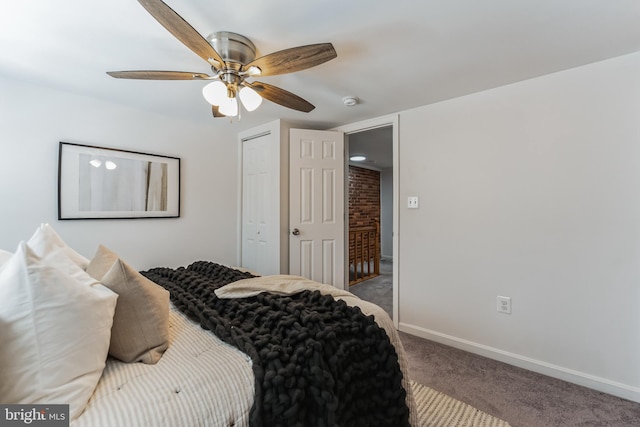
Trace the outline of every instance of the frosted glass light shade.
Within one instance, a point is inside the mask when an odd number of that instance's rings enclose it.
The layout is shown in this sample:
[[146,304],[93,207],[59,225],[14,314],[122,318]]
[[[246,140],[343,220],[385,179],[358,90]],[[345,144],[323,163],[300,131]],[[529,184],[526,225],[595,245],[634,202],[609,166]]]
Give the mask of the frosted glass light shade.
[[227,88],[225,84],[221,81],[215,81],[210,83],[203,87],[202,92],[205,99],[212,105],[220,106],[228,99],[227,94]]
[[248,111],[253,111],[259,107],[262,101],[262,97],[254,90],[246,86],[243,86],[239,93],[240,98],[244,107]]
[[235,117],[238,113],[238,106],[236,98],[226,98],[219,106],[219,112],[224,115],[228,117]]

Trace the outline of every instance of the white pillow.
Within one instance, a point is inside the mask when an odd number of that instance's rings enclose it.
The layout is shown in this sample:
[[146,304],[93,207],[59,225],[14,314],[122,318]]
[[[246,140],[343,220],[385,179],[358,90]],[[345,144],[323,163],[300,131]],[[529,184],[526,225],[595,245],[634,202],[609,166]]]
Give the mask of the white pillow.
[[50,224],[42,223],[36,230],[27,243],[36,255],[43,257],[50,251],[58,249],[62,249],[67,257],[84,270],[88,265],[90,260],[78,253],[65,243],[61,237],[57,233]]
[[11,258],[13,254],[10,252],[2,250],[0,250],[0,268]]
[[89,276],[60,250],[48,251],[46,258],[39,257],[22,241],[16,252],[0,271],[0,364],[0,402],[20,404],[69,404],[71,421],[82,413],[100,378],[106,362],[117,295]]

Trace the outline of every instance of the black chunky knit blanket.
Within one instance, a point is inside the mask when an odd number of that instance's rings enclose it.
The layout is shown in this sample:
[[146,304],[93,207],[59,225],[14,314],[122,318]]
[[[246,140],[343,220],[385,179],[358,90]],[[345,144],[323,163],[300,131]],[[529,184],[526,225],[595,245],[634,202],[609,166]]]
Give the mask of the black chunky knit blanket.
[[250,415],[250,425],[257,427],[295,426],[300,427],[368,427],[381,426],[398,427],[409,426],[409,412],[405,400],[406,394],[401,384],[402,377],[396,352],[384,330],[375,323],[372,316],[365,316],[359,308],[349,306],[317,291],[307,291],[291,296],[280,296],[264,293],[254,297],[239,299],[218,299],[213,290],[227,284],[253,275],[210,262],[198,261],[185,268],[155,268],[141,273],[170,291],[172,301],[181,310],[205,329],[210,330],[224,341],[236,347],[252,358],[255,381],[255,396]]

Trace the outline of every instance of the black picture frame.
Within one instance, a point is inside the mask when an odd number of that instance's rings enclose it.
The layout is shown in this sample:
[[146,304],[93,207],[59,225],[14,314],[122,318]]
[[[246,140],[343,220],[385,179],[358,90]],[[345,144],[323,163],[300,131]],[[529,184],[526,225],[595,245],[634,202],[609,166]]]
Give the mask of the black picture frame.
[[58,168],[58,220],[95,219],[180,218],[180,158],[120,149],[66,142],[60,141],[59,145]]

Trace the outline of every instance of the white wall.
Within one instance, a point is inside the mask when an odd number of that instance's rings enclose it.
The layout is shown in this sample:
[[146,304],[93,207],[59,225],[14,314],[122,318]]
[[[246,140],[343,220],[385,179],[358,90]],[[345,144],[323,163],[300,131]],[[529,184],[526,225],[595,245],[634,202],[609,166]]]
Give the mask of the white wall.
[[[400,120],[400,201],[413,194],[421,197],[420,209],[411,211],[400,205],[400,329],[640,401],[640,52],[401,113]],[[498,294],[513,298],[513,314],[507,315],[495,311]]]
[[[179,266],[201,259],[234,264],[236,259],[237,132],[233,129],[222,131],[212,123],[210,127],[150,114],[80,96],[31,85],[0,77],[0,208],[0,248],[13,251],[21,240],[27,240],[41,222],[49,222],[70,246],[90,259],[99,243],[105,244],[139,270],[157,266]],[[99,220],[57,221],[57,170],[59,141],[63,141],[125,149],[180,157],[182,169],[181,217],[176,219]]]
[[382,259],[393,259],[393,168],[386,168],[380,171],[380,206],[381,210],[380,214],[381,232],[381,255]]

